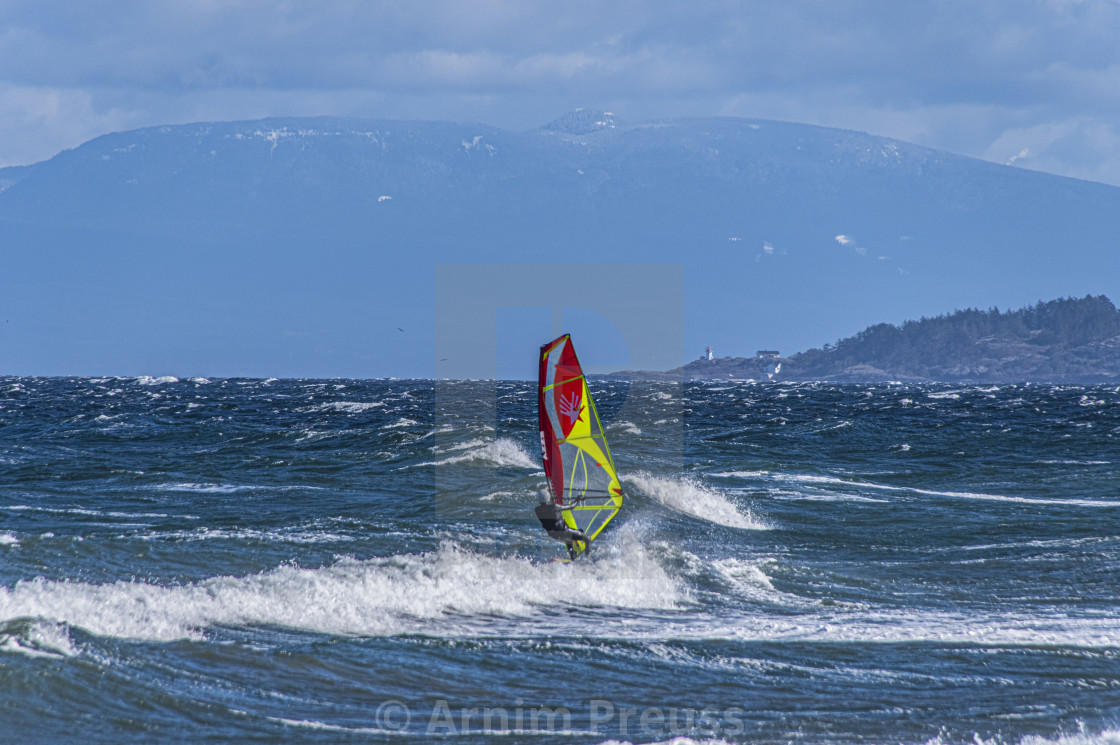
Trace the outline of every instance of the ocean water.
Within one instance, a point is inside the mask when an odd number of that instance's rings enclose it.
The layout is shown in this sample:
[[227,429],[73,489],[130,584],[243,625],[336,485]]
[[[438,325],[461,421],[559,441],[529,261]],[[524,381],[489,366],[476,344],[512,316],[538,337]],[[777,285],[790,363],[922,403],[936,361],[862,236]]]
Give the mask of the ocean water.
[[1120,388],[1104,387],[764,384],[592,384],[628,496],[624,509],[584,559],[567,565],[533,519],[534,491],[545,483],[539,463],[535,385],[516,382],[0,378],[0,742],[658,742],[1022,744],[1120,742]]

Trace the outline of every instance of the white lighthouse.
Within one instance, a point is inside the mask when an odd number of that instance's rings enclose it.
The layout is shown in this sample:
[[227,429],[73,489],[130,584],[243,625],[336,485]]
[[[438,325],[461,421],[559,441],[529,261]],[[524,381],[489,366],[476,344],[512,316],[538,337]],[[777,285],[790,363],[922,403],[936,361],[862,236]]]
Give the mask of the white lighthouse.
[[713,359],[713,354],[711,346],[709,345],[706,349],[706,357],[708,361],[712,361]]

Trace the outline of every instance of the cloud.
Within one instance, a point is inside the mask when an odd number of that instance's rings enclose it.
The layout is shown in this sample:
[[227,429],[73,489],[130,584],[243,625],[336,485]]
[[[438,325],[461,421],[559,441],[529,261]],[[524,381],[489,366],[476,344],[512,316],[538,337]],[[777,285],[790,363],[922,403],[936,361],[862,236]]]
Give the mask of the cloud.
[[0,84],[0,115],[3,123],[0,128],[5,133],[0,139],[0,166],[21,164],[47,158],[62,150],[109,131],[122,129],[133,125],[136,120],[134,112],[100,104],[92,92],[59,88],[13,86]]
[[847,235],[841,234],[835,236],[835,241],[842,246],[850,246],[857,255],[863,256],[867,256],[867,249],[864,247],[856,244],[854,238]]
[[787,255],[787,251],[785,248],[777,249],[769,242],[764,242],[761,250],[755,257],[756,262],[761,261],[764,257],[767,258],[775,256],[783,256]]
[[[1085,29],[1082,20],[1091,16],[1114,29],[1118,13],[1104,0],[1054,8],[1005,0],[977,4],[921,2],[901,5],[890,0],[859,0],[841,5],[823,2],[744,5],[725,2],[647,5],[634,2],[519,3],[498,1],[440,0],[419,4],[323,0],[313,5],[276,0],[152,3],[145,0],[88,0],[82,4],[7,0],[0,66],[11,82],[104,85],[151,82],[163,85],[268,84],[301,87],[348,87],[359,81],[373,85],[386,60],[414,57],[464,61],[470,68],[481,59],[530,70],[542,62],[546,78],[560,67],[593,59],[605,85],[624,85],[637,78],[678,91],[683,79],[724,96],[753,91],[825,92],[839,85],[869,104],[896,99],[908,89],[914,99],[959,101],[999,86],[1005,96],[1047,84],[1047,75],[1076,76],[1081,70],[1101,70],[1100,83],[1108,80],[1104,62],[1117,60],[1110,33]],[[1071,19],[1055,30],[1055,18]]]
[[1010,128],[999,135],[982,154],[987,159],[1048,172],[1120,185],[1120,132],[1114,124],[1090,118],[1077,118],[1060,121],[1043,122],[1022,128]]

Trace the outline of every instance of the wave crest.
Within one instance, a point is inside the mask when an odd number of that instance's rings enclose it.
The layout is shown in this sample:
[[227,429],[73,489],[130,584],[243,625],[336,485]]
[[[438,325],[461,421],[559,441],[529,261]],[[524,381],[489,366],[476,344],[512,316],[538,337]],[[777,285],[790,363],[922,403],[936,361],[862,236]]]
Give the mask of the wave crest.
[[40,579],[20,582],[10,589],[0,588],[0,619],[32,618],[81,627],[97,635],[161,641],[202,638],[210,626],[275,625],[320,633],[376,636],[431,632],[445,636],[498,634],[493,628],[495,617],[517,618],[554,610],[556,606],[673,609],[686,599],[686,593],[656,562],[632,553],[645,551],[638,542],[626,542],[592,561],[535,563],[523,557],[496,557],[473,553],[446,541],[436,551],[367,560],[344,559],[333,565],[311,569],[287,565],[245,577],[221,576],[190,584],[165,586],[143,582],[118,582],[101,585]]
[[496,465],[541,470],[541,465],[533,459],[519,443],[509,438],[500,438],[495,440],[476,439],[455,445],[453,450],[462,451],[443,459],[423,464],[424,465],[445,465],[470,461],[480,461]]
[[744,512],[720,491],[704,485],[692,477],[662,477],[644,471],[630,476],[626,480],[634,484],[643,493],[671,509],[728,527],[756,530],[768,529],[768,525],[754,517],[749,511]]

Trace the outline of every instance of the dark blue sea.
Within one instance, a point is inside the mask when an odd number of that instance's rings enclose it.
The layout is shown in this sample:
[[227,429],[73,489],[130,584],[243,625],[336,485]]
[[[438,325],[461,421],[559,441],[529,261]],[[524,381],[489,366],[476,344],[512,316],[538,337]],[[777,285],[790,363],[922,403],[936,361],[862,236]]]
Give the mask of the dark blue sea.
[[1104,387],[592,382],[592,388],[628,498],[587,559],[567,564],[533,518],[534,492],[545,484],[539,456],[535,383],[133,378],[8,378],[0,386],[0,741],[26,743],[274,742],[327,743],[534,743],[675,742],[1077,745],[1120,741],[1120,388]]

